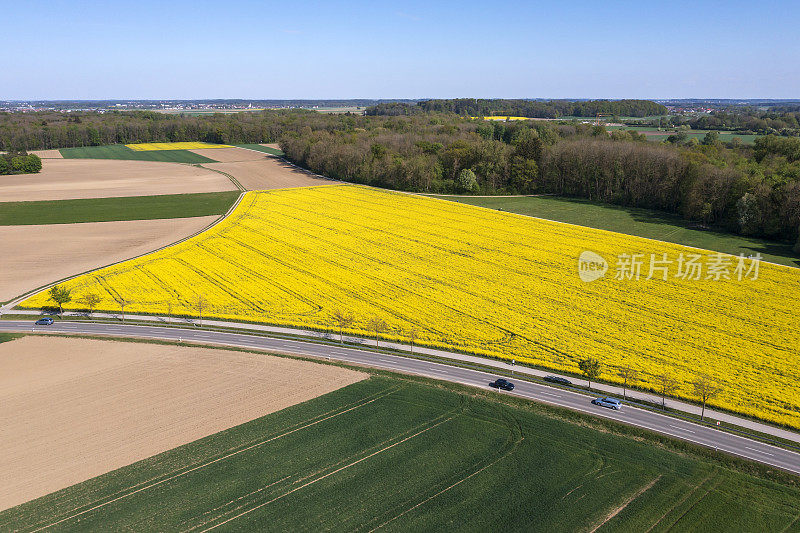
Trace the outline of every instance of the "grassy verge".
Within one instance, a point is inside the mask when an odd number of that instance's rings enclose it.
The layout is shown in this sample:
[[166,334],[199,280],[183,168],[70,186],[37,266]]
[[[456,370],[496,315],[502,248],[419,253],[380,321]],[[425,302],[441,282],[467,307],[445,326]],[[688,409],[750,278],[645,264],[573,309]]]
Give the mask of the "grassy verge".
[[642,431],[505,396],[423,379],[376,373],[370,379],[211,436],[0,513],[0,528],[25,531],[57,522],[60,530],[182,530],[220,526],[225,530],[370,530],[380,527],[390,530],[485,530],[499,523],[512,530],[578,531],[600,526],[613,531],[673,530],[766,531],[790,528],[800,512],[800,492],[796,477],[769,472],[756,465],[746,473],[736,459]]
[[441,198],[463,203],[584,226],[675,243],[737,255],[741,253],[748,255],[759,253],[763,256],[763,260],[794,267],[800,267],[800,257],[792,251],[792,246],[788,244],[747,237],[699,228],[695,223],[688,222],[675,215],[646,209],[624,207],[597,203],[586,200],[547,196],[539,197],[478,197],[461,196]]
[[0,203],[0,225],[60,224],[70,223],[178,218],[203,216],[224,214],[240,195],[238,191],[221,192],[167,195],[123,197]]
[[64,159],[109,159],[130,160],[185,163],[203,163],[216,162],[214,160],[186,150],[170,150],[134,151],[124,145],[109,145],[101,146],[69,148],[59,149]]
[[7,342],[24,336],[23,334],[13,333],[0,333],[0,343]]
[[254,150],[277,156],[282,156],[285,154],[281,150],[268,147],[258,144],[238,144],[237,147],[245,148]]

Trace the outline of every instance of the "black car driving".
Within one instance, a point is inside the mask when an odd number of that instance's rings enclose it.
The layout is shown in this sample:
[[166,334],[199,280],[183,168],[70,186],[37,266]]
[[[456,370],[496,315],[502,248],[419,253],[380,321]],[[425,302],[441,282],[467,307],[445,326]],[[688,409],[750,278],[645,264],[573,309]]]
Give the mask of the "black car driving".
[[508,391],[514,390],[515,385],[507,380],[502,378],[500,378],[490,384],[492,387]]

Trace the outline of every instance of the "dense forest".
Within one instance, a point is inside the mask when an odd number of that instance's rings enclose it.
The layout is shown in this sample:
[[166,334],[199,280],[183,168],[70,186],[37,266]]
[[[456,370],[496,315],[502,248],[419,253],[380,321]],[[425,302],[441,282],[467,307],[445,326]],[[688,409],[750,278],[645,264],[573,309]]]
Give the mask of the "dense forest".
[[0,175],[17,174],[25,174],[38,173],[42,167],[41,159],[36,155],[23,152],[9,152],[0,154]]
[[540,101],[516,99],[480,99],[462,98],[460,99],[445,99],[423,100],[415,104],[405,103],[383,103],[367,108],[366,115],[407,116],[434,112],[445,113],[452,113],[462,116],[476,117],[485,116],[516,116],[536,118],[585,117],[594,117],[598,114],[603,114],[616,116],[641,117],[667,114],[667,110],[665,106],[646,100],[606,100],[576,101],[560,100]]
[[767,136],[757,139],[754,147],[722,143],[711,133],[700,143],[675,136],[670,143],[655,144],[633,131],[606,131],[604,127],[568,121],[485,121],[436,112],[399,116],[326,115],[310,111],[269,111],[196,117],[145,112],[68,113],[0,113],[0,150],[8,151],[138,142],[199,141],[223,143],[280,142],[288,159],[311,170],[343,180],[402,190],[448,193],[550,193],[678,213],[701,224],[740,233],[783,240],[797,240],[800,223],[800,137]]
[[607,132],[602,126],[534,121],[496,122],[460,119],[451,115],[429,115],[361,117],[353,121],[332,117],[285,135],[280,144],[290,161],[335,178],[395,189],[444,193],[520,194],[547,193],[585,198],[597,201],[669,211],[708,226],[720,227],[733,232],[783,240],[798,240],[800,221],[800,138],[769,136],[757,140],[754,147],[724,145],[711,133],[701,142],[654,144],[635,132],[619,131]]

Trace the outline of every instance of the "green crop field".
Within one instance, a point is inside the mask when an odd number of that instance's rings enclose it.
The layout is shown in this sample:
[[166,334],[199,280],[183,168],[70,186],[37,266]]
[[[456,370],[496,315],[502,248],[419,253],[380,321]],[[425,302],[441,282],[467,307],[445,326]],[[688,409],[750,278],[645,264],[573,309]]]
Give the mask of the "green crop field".
[[587,531],[599,526],[602,531],[798,531],[800,490],[789,481],[767,480],[727,468],[725,462],[710,458],[703,460],[687,445],[678,453],[662,446],[614,433],[616,426],[606,425],[603,432],[588,427],[589,417],[574,421],[555,418],[564,414],[544,406],[455,386],[441,388],[425,380],[375,376],[359,383],[156,456],[0,513],[1,530],[118,531],[266,531],[373,531],[484,531],[488,530]]
[[748,256],[759,252],[766,261],[800,268],[800,257],[792,251],[792,245],[704,229],[675,215],[646,209],[632,208],[596,203],[585,200],[549,196],[535,197],[489,197],[451,196],[444,199],[531,216],[654,239],[737,255],[743,253]]
[[67,159],[109,159],[130,160],[183,163],[203,163],[216,162],[214,160],[186,150],[159,150],[137,151],[131,149],[124,145],[108,145],[104,146],[96,146],[72,148],[64,148],[59,150],[63,157]]
[[282,156],[285,154],[280,150],[268,147],[258,144],[238,144],[237,147],[245,148],[254,150],[266,153],[271,155]]
[[0,226],[7,225],[55,224],[175,218],[193,217],[224,214],[236,200],[240,194],[237,190],[227,192],[104,198],[0,203]]

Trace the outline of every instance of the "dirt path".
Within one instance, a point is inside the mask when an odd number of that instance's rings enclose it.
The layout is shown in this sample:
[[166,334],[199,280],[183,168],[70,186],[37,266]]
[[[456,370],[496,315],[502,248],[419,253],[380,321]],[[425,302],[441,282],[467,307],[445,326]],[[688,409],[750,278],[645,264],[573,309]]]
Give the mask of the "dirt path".
[[[281,159],[264,155],[254,160],[222,163],[207,163],[202,166],[217,170],[233,175],[247,190],[258,190],[338,184],[338,182],[318,177],[312,173],[291,164]],[[258,152],[250,151],[254,155],[258,156]]]
[[101,474],[364,379],[366,374],[338,367],[263,355],[199,348],[67,338],[27,337],[0,344],[0,446],[4,459],[0,464],[0,509],[8,508]]
[[241,161],[263,160],[268,154],[241,148],[233,147],[231,148],[197,149],[189,150],[194,153],[214,160],[221,163]]

